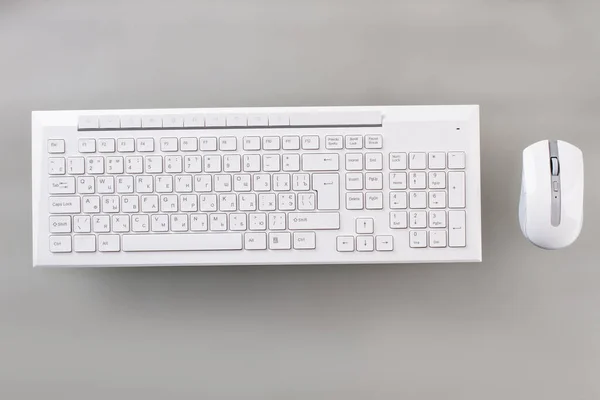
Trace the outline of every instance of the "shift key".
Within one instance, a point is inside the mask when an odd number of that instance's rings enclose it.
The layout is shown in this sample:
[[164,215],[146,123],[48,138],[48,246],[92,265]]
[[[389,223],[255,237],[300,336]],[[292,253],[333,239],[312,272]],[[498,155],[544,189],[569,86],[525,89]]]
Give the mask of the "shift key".
[[339,213],[289,213],[288,218],[289,230],[336,230],[340,229],[340,217]]

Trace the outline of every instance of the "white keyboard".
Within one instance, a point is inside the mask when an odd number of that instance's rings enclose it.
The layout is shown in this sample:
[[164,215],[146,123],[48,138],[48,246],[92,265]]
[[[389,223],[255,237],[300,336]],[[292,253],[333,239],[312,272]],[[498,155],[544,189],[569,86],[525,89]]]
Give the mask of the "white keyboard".
[[33,266],[137,266],[275,264],[355,264],[481,261],[479,119],[478,106],[391,106],[383,107],[326,107],[75,111],[34,112],[32,116],[33,232]]

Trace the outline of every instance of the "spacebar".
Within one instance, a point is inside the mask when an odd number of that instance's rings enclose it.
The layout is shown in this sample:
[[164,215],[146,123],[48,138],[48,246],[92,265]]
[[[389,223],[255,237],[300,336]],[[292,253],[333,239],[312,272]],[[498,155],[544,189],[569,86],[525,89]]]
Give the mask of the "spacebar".
[[153,234],[131,235],[123,235],[122,240],[122,250],[126,252],[177,251],[199,251],[222,250],[242,250],[242,235],[239,233],[223,233],[221,234]]

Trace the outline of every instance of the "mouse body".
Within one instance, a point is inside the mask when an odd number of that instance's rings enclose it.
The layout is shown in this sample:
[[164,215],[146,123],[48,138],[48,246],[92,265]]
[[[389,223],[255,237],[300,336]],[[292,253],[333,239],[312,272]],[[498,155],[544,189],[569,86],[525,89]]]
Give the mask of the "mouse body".
[[519,217],[521,229],[526,238],[539,247],[546,249],[559,249],[570,245],[576,240],[580,233],[583,222],[584,170],[583,154],[580,149],[569,143],[559,140],[544,140],[528,146],[523,152],[523,164],[521,194],[519,208]]

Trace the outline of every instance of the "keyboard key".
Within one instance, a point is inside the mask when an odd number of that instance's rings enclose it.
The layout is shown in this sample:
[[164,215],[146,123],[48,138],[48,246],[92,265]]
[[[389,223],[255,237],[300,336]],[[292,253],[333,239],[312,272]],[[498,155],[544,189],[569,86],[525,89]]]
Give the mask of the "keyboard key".
[[123,139],[118,139],[117,144],[117,148],[118,152],[133,152],[135,148],[135,142],[133,138],[121,138]]
[[409,222],[410,228],[426,228],[427,226],[427,213],[424,211],[411,211],[409,214]]
[[160,139],[160,147],[161,151],[166,152],[174,152],[178,151],[178,139],[175,137],[165,137]]
[[373,218],[356,218],[355,225],[355,229],[357,234],[370,234],[374,232],[374,222]]
[[143,171],[143,158],[140,156],[133,156],[131,157],[126,157],[125,161],[127,174],[128,173],[134,174],[138,173],[142,173]]
[[368,190],[382,190],[383,188],[383,174],[381,173],[366,173],[365,176],[365,182],[366,180],[365,188]]
[[379,192],[367,192],[365,196],[366,198],[366,209],[371,210],[378,210],[383,209],[383,193]]
[[193,137],[185,137],[180,139],[180,148],[182,152],[186,152],[197,151],[198,149],[198,143],[197,138]]
[[346,135],[345,140],[345,147],[348,149],[362,149],[363,147],[363,137],[360,135]]
[[75,194],[75,177],[48,177],[49,190],[49,194]]
[[312,174],[312,189],[317,192],[317,209],[322,210],[339,210],[339,205],[340,191],[339,174]]
[[202,175],[198,175],[194,176],[194,191],[199,192],[210,192],[212,189],[212,179],[211,175],[207,175],[203,174]]
[[338,171],[339,167],[339,155],[335,153],[324,153],[312,154],[302,154],[302,169],[305,171]]
[[266,154],[262,156],[263,166],[263,171],[268,172],[277,172],[281,170],[280,161],[280,156],[277,154]]
[[291,230],[336,230],[340,229],[340,213],[288,213],[288,228]]
[[164,157],[164,168],[166,173],[181,173],[183,169],[182,168],[182,163],[183,161],[182,156],[180,156],[169,155]]
[[401,192],[394,191],[390,192],[390,209],[406,209],[407,207],[407,193],[405,192]]
[[464,152],[449,152],[448,155],[448,168],[451,169],[464,169],[465,167],[465,157],[466,157]]
[[269,221],[269,229],[272,230],[285,230],[286,228],[286,213],[281,213],[277,212],[279,213],[270,213],[268,217]]
[[118,116],[110,115],[99,116],[99,125],[100,129],[119,129],[120,127],[120,119]]
[[220,137],[219,140],[219,149],[222,151],[233,151],[237,150],[237,141],[236,137]]
[[428,154],[429,158],[428,166],[429,164],[429,169],[437,170],[438,169],[445,169],[446,167],[446,154],[443,152],[433,152]]
[[158,116],[150,115],[145,115],[147,116],[142,116],[142,128],[162,128],[162,118]]
[[449,208],[465,208],[465,172],[448,172],[448,204]]
[[389,176],[389,188],[392,190],[399,190],[406,189],[407,187],[407,174],[404,172],[392,172]]
[[466,247],[466,215],[465,211],[450,210],[452,211],[448,211],[448,224],[449,234],[448,243],[449,247]]
[[259,210],[264,211],[274,211],[276,208],[276,195],[272,193],[271,193],[266,194],[262,193],[257,196],[259,197],[258,198]]
[[386,235],[384,236],[376,236],[376,250],[379,251],[393,251],[393,236]]
[[71,216],[50,216],[49,223],[50,233],[71,233]]
[[381,149],[383,146],[383,136],[379,134],[372,134],[370,135],[366,135],[365,138],[365,148],[368,149]]
[[429,246],[433,248],[441,248],[446,247],[447,243],[447,234],[445,230],[434,230],[429,232]]
[[354,237],[352,236],[338,236],[336,242],[336,248],[338,252],[353,252],[354,250]]
[[407,212],[401,211],[402,212],[398,212],[392,211],[394,212],[390,212],[390,228],[393,229],[403,229],[407,228],[407,220],[408,216]]
[[243,149],[247,151],[253,151],[260,150],[261,148],[261,138],[257,136],[254,136],[250,137],[244,137],[243,142]]
[[190,217],[190,223],[191,231],[197,232],[198,231],[207,231],[208,229],[208,215],[206,214],[192,214]]
[[149,232],[150,222],[150,220],[149,215],[144,214],[140,214],[138,215],[134,215],[131,217],[132,223],[132,231],[135,232]]
[[100,197],[98,196],[83,196],[82,198],[83,208],[83,212],[86,213],[99,213],[100,211]]
[[298,198],[298,210],[304,211],[309,210],[315,210],[316,202],[316,198],[315,193],[307,192],[301,192],[297,194]]
[[221,158],[221,155],[207,155],[205,156],[204,157],[204,171],[210,173],[222,172]]
[[265,250],[267,247],[267,238],[266,233],[262,232],[249,232],[244,234],[244,248],[247,250]]
[[80,153],[94,153],[96,150],[96,144],[95,139],[91,139],[87,138],[88,139],[79,139],[78,145],[78,149]]
[[346,173],[346,190],[362,190],[363,188],[363,174],[359,172],[355,173]]
[[293,232],[293,245],[294,249],[301,250],[316,249],[316,237],[315,232]]
[[132,235],[123,235],[123,251],[128,252],[151,251],[203,251],[226,250],[242,250],[242,234],[238,233],[221,233],[199,234],[189,234],[156,234],[146,235],[142,234]]
[[91,231],[91,216],[87,215],[77,215],[73,217],[73,232],[78,233],[90,233]]
[[356,248],[358,252],[370,252],[374,250],[374,240],[373,236],[357,236],[356,241]]
[[72,245],[70,236],[49,236],[49,251],[53,253],[70,253],[72,250],[71,244]]
[[340,135],[330,135],[325,137],[326,145],[326,149],[331,150],[339,150],[343,149],[343,137]]
[[280,137],[274,136],[267,136],[263,138],[263,149],[266,150],[279,150],[280,148]]
[[154,174],[163,172],[163,163],[162,156],[146,156],[144,159],[145,163],[144,164],[144,169],[146,173]]
[[410,208],[417,209],[425,209],[427,206],[427,193],[425,192],[410,192],[409,198],[409,202]]
[[366,153],[365,156],[365,169],[368,170],[382,170],[383,168],[383,154],[381,153]]
[[288,115],[282,114],[271,114],[268,116],[268,120],[269,126],[289,126],[290,124],[290,119]]
[[107,139],[98,139],[97,143],[98,147],[98,152],[103,153],[114,153],[115,151],[115,139],[109,138],[105,138]]
[[362,210],[364,207],[363,194],[361,193],[347,193],[346,196],[346,209],[351,210]]
[[363,169],[363,157],[361,153],[347,153],[346,156],[346,170],[351,171],[358,171]]
[[142,127],[142,121],[140,116],[136,116],[130,115],[128,116],[121,116],[120,121],[121,129],[138,129]]
[[406,153],[390,153],[389,158],[389,169],[392,170],[406,170],[407,168],[407,157]]
[[284,154],[283,157],[283,165],[282,167],[283,171],[288,171],[292,172],[299,171],[300,169],[300,155],[298,154]]
[[295,193],[281,193],[277,195],[278,203],[278,209],[282,211],[292,211],[296,209],[296,197]]
[[409,175],[409,183],[410,189],[425,189],[426,187],[426,173],[424,172],[410,172]]
[[184,118],[184,127],[189,128],[197,128],[204,127],[205,125],[205,121],[204,116],[197,114],[187,114],[189,115],[184,115],[183,120]]
[[428,179],[428,187],[431,189],[445,189],[446,187],[446,173],[442,171],[438,171],[440,172],[429,172]]
[[442,210],[438,210],[440,211],[430,211],[429,214],[429,227],[432,228],[445,228],[446,226],[446,212]]
[[247,228],[247,217],[245,213],[234,213],[229,215],[229,230],[234,231],[245,231]]
[[75,235],[73,238],[73,243],[74,251],[78,253],[95,252],[96,250],[96,235]]
[[269,249],[274,250],[287,250],[291,249],[291,234],[288,232],[272,232],[268,234],[269,240]]
[[98,250],[101,252],[116,252],[120,251],[120,235],[98,235]]
[[302,149],[307,150],[315,150],[319,149],[319,136],[313,135],[302,136]]
[[429,199],[429,208],[434,209],[441,209],[446,208],[446,192],[442,191],[432,191],[428,193]]
[[153,152],[154,150],[154,139],[152,138],[138,138],[136,142],[137,151],[140,152]]
[[77,175],[84,174],[85,170],[85,161],[84,157],[71,157],[67,159],[67,172],[68,174]]
[[427,232],[425,231],[410,231],[409,236],[409,244],[411,248],[426,248],[427,246]]
[[300,137],[298,136],[284,136],[283,139],[283,146],[282,146],[284,150],[296,150],[300,149]]
[[261,169],[261,156],[258,154],[244,154],[243,159],[243,171],[246,172],[259,172]]
[[418,152],[420,153],[410,153],[409,156],[409,165],[410,169],[415,169],[419,170],[426,169],[426,153]]
[[208,127],[225,127],[226,125],[226,116],[224,115],[214,114],[210,114],[205,116],[205,126]]
[[201,137],[199,140],[199,144],[200,150],[205,151],[216,151],[217,149],[217,138],[215,137]]
[[99,122],[98,117],[94,116],[79,116],[78,121],[78,129],[82,130],[91,129],[98,129],[99,126]]
[[49,207],[48,209],[50,214],[76,214],[80,213],[81,209],[81,202],[80,197],[76,196],[70,197],[49,197]]
[[110,217],[105,215],[101,216],[97,216],[93,218],[92,223],[92,227],[94,232],[97,233],[106,232],[110,232]]
[[267,115],[261,114],[256,114],[252,115],[247,116],[247,125],[251,127],[265,127],[269,126],[269,120]]
[[183,116],[179,115],[167,115],[162,118],[163,122],[163,128],[182,128],[184,125],[184,120]]
[[49,139],[47,143],[48,153],[53,154],[57,154],[64,153],[65,151],[65,141],[61,139]]

